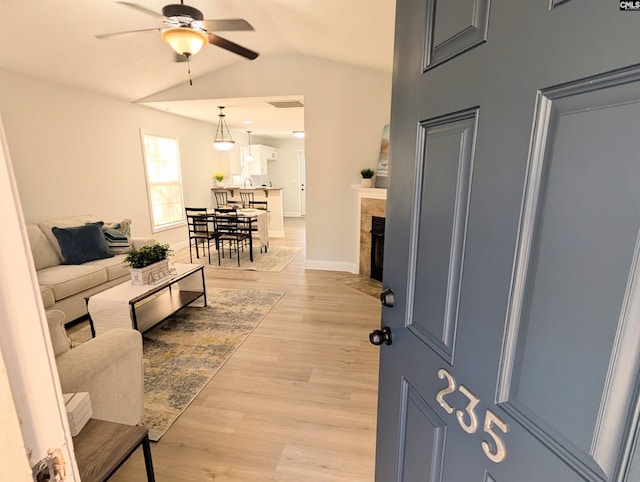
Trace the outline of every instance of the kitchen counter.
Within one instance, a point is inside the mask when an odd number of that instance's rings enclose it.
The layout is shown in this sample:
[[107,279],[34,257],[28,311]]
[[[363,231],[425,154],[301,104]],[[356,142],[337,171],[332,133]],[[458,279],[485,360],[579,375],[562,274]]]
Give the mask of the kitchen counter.
[[240,202],[240,191],[250,191],[254,193],[254,197],[256,201],[266,201],[269,214],[269,224],[268,228],[270,237],[284,237],[284,225],[282,188],[266,186],[250,186],[246,187],[238,186],[225,186],[221,187],[211,187],[212,197],[212,206],[216,206],[214,191],[228,191],[230,199]]
[[229,191],[231,196],[233,197],[236,191],[261,191],[265,193],[265,197],[269,197],[269,194],[274,191],[282,191],[283,188],[272,187],[268,186],[250,186],[246,187],[240,186],[226,186],[222,187],[216,187],[211,189],[220,190],[225,190]]

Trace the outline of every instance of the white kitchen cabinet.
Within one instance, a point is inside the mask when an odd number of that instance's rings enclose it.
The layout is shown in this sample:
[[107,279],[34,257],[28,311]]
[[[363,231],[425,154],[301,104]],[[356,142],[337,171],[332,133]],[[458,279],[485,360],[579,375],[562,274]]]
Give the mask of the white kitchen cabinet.
[[251,145],[252,155],[261,160],[268,161],[273,161],[278,160],[279,156],[279,149],[269,146],[258,144]]
[[248,171],[249,175],[267,175],[267,164],[266,160],[260,158],[254,154],[252,149],[252,154],[254,157],[254,161],[247,161]]
[[268,171],[268,166],[267,161],[272,160],[278,160],[278,149],[268,146],[258,144],[250,145],[250,151],[255,160],[251,161],[246,161],[246,155],[245,158],[245,162],[247,163],[249,175],[266,175]]

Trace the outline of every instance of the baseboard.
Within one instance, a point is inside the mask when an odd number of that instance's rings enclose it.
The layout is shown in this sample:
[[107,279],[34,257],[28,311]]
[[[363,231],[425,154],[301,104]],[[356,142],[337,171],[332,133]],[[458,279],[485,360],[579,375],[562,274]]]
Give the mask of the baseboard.
[[328,271],[343,271],[355,274],[359,273],[358,272],[358,268],[355,263],[349,262],[326,261],[316,260],[311,260],[307,259],[305,263],[305,269],[319,270]]
[[186,241],[182,241],[171,245],[171,248],[175,251],[182,248],[187,248],[189,247],[189,243],[188,240]]

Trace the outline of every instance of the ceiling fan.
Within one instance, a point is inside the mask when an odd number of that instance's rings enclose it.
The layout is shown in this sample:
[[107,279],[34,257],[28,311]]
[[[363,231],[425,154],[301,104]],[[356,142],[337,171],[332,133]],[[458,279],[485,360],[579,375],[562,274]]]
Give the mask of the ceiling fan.
[[162,39],[176,52],[176,61],[186,61],[193,55],[197,54],[205,44],[209,43],[246,58],[252,60],[258,57],[258,53],[217,35],[212,31],[254,31],[253,26],[245,20],[239,18],[210,20],[205,20],[202,12],[196,8],[185,4],[183,0],[178,4],[170,4],[163,7],[161,14],[135,3],[120,1],[115,2],[159,19],[163,21],[164,27],[115,32],[96,35],[99,39],[120,35],[151,31],[160,31]]

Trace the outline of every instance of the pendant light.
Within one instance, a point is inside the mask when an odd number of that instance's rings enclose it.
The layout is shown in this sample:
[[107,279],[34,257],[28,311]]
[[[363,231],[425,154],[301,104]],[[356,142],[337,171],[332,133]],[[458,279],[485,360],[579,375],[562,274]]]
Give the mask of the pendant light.
[[246,131],[248,135],[248,144],[249,152],[245,159],[249,162],[255,161],[254,160],[254,158],[251,153],[251,140],[250,135],[252,131]]
[[225,120],[225,116],[223,112],[224,106],[218,106],[219,110],[220,108],[219,120],[214,141],[213,145],[216,150],[223,151],[228,151],[234,147],[235,141],[231,137],[231,135]]

